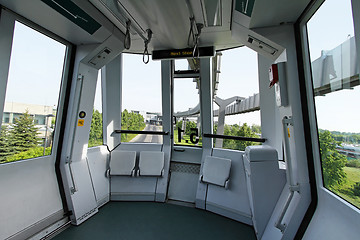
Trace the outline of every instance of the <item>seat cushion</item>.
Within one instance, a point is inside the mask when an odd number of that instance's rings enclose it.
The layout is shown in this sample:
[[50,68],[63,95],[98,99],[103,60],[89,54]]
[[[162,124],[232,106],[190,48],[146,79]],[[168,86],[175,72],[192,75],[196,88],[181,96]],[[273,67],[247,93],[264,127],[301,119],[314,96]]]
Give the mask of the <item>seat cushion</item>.
[[229,178],[230,177],[231,161],[230,159],[216,157],[208,156],[205,159],[203,167],[202,180],[204,182],[224,187],[226,182]]
[[122,175],[131,176],[134,168],[135,168],[136,158],[136,152],[134,151],[114,151],[111,153],[110,166],[110,175]]
[[164,153],[162,152],[148,151],[142,151],[140,152],[139,165],[139,175],[142,176],[162,176],[162,174],[164,167]]

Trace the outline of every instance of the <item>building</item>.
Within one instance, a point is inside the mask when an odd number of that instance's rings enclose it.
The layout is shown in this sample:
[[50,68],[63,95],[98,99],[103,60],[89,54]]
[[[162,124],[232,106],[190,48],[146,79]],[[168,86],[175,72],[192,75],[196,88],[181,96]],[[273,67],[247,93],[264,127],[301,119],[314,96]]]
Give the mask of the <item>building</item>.
[[[52,120],[54,119],[56,111],[53,106],[30,104],[11,102],[5,102],[3,116],[1,125],[6,125],[11,126],[14,122],[14,120],[20,116],[27,111],[28,111],[30,115],[34,117],[34,122],[38,130],[38,137],[44,139],[46,134],[49,139],[53,131]],[[46,145],[50,144],[50,141],[46,141],[49,143]]]

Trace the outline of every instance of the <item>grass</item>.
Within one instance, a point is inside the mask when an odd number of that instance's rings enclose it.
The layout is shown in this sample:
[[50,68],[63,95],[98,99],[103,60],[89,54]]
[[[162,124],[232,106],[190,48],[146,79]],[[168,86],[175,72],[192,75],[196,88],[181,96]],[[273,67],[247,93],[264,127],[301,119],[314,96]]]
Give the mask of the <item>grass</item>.
[[344,167],[344,170],[347,176],[346,182],[341,186],[334,189],[334,192],[357,207],[360,208],[360,198],[359,196],[355,196],[353,192],[353,187],[356,182],[360,182],[360,168],[348,167]]

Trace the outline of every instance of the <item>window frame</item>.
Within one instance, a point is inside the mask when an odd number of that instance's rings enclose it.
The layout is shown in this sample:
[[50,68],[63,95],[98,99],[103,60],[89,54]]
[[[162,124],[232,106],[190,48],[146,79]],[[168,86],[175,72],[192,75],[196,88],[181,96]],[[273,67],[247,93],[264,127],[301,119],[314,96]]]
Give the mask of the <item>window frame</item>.
[[[52,32],[20,15],[8,9],[0,8],[1,12],[6,11],[6,16],[9,16],[7,20],[8,27],[11,27],[14,33],[16,21],[45,36],[62,44],[65,46],[65,51],[62,68],[62,72],[59,89],[58,96],[56,116],[55,120],[57,124],[55,124],[54,132],[53,143],[50,155],[45,155],[33,158],[23,159],[7,163],[3,163],[0,165],[9,164],[13,164],[20,163],[26,161],[47,157],[52,158],[54,162],[58,160],[58,156],[60,156],[60,152],[62,147],[63,137],[60,133],[62,128],[63,130],[65,126],[64,121],[66,117],[67,113],[67,108],[66,104],[69,93],[67,89],[69,85],[70,87],[71,81],[68,80],[72,78],[73,59],[75,52],[75,48],[73,44]],[[1,99],[4,106],[5,104],[5,99],[6,95],[7,87],[6,86],[4,95]],[[10,49],[12,49],[12,45],[14,36],[13,34],[11,37]],[[8,67],[8,72],[10,66],[11,58],[9,56]],[[8,74],[4,85],[7,86],[8,78]],[[1,113],[2,118],[4,108]]]
[[[305,129],[305,136],[307,139],[307,150],[311,152],[311,158],[308,158],[313,162],[309,162],[310,168],[313,168],[313,173],[311,171],[309,175],[315,174],[313,181],[316,186],[316,192],[311,193],[316,195],[316,203],[318,198],[322,198],[325,196],[319,193],[325,192],[336,199],[343,204],[353,209],[360,213],[360,209],[345,199],[341,197],[334,192],[325,187],[320,149],[319,132],[315,102],[315,95],[313,89],[313,82],[308,34],[307,27],[308,22],[319,9],[326,0],[312,0],[307,8],[297,22],[297,32],[299,39],[299,48],[302,58],[298,65],[303,65],[299,71],[300,75],[303,75],[304,81],[305,93],[304,98],[306,102],[306,107],[308,111],[304,112],[304,119],[308,124],[308,129]],[[359,43],[360,32],[357,31],[354,21],[355,17],[354,15],[356,11],[352,10],[353,15],[354,33],[356,43]],[[360,49],[358,46],[357,51],[357,56],[360,56]],[[353,9],[354,2],[353,0],[349,0]]]

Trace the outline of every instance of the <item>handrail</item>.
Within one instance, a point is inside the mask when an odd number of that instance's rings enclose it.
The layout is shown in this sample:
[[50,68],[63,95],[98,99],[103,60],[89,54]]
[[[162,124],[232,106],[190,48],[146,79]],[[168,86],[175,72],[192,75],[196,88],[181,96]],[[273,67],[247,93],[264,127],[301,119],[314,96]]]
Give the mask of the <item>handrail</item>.
[[116,130],[112,133],[123,134],[121,133],[137,134],[141,134],[158,135],[168,135],[169,133],[170,132],[158,131],[146,131],[130,130]]
[[217,138],[226,139],[237,140],[244,141],[259,142],[263,143],[267,140],[263,138],[254,138],[238,136],[221,135],[213,134],[209,134],[205,133],[204,132],[203,137],[212,138]]

